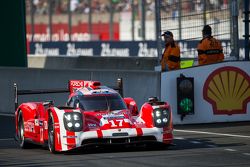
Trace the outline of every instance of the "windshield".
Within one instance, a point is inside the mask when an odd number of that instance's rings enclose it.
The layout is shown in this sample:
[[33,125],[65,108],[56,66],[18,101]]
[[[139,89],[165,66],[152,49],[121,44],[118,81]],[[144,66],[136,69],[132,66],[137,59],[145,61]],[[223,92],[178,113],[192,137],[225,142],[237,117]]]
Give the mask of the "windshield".
[[126,106],[122,98],[118,95],[105,95],[103,96],[79,96],[79,107],[84,110],[93,110],[97,111],[102,110],[108,110],[112,111],[115,110],[119,110],[126,109]]

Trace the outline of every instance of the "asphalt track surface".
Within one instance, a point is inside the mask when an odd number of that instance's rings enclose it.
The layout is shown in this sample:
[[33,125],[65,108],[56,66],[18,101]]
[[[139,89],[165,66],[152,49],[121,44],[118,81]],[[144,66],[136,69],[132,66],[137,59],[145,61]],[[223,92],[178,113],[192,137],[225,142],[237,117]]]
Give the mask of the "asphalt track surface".
[[250,167],[250,122],[225,123],[175,126],[174,136],[175,134],[174,145],[167,149],[161,148],[122,148],[118,147],[112,148],[99,148],[82,150],[70,153],[52,154],[44,148],[38,146],[30,149],[20,149],[13,138],[14,130],[14,117],[8,116],[0,116],[0,166],[76,166],[74,167],[83,166],[98,166],[119,167],[123,166],[130,167],[136,166],[141,167],[143,166],[148,167],[156,167],[160,166],[165,167],[169,166],[188,167],[194,167],[198,166],[207,167]]

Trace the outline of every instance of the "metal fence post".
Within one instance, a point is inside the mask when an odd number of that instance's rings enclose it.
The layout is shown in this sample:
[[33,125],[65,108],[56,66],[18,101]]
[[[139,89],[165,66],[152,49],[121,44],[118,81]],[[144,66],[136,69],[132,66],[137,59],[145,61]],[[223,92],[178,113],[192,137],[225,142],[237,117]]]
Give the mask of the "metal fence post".
[[88,18],[88,33],[90,34],[90,38],[92,41],[92,11],[91,0],[88,0],[89,9]]
[[206,15],[207,11],[206,0],[203,1],[204,6],[203,13],[203,20],[204,18],[203,22],[204,20],[204,25],[208,24],[207,23],[207,20]]
[[145,25],[145,18],[146,20],[145,15],[145,4],[146,6],[145,0],[140,0],[141,4],[140,2],[141,14],[141,30],[142,40],[145,40],[145,36],[146,38],[145,33],[145,28],[146,30]]
[[245,60],[248,61],[249,61],[250,57],[249,59],[249,46],[250,48],[249,37],[250,37],[249,34],[249,21],[250,23],[249,16],[250,11],[249,6],[249,0],[245,0],[244,13],[245,30],[245,36],[244,34],[245,40]]
[[182,14],[182,9],[181,0],[180,0],[176,3],[178,3],[178,19],[179,33],[179,40],[182,40],[182,16],[181,18]]
[[29,5],[31,6],[31,10],[30,14],[31,18],[31,32],[32,36],[31,40],[33,43],[35,31],[34,28],[35,27],[34,24],[34,17],[35,11],[33,3],[33,0],[30,0],[29,4],[30,3]]
[[114,16],[114,11],[113,6],[114,8],[113,2],[114,1],[110,0],[110,16],[109,31],[109,39],[111,40],[115,39],[113,37],[114,30],[113,29],[113,16],[114,18],[113,14]]
[[232,56],[236,57],[237,60],[239,60],[239,47],[238,43],[239,39],[238,30],[238,4],[237,0],[232,0],[231,10],[232,16],[232,36],[233,34],[232,41],[233,39],[232,44]]
[[131,21],[131,29],[132,41],[136,40],[135,39],[135,29],[134,31],[135,25],[135,9],[134,0],[131,0],[131,10],[132,8],[131,16],[132,14]]
[[158,64],[159,64],[161,57],[162,52],[161,39],[161,13],[160,15],[161,9],[160,11],[161,7],[160,2],[159,0],[155,0],[155,16],[156,32],[156,38],[157,44],[158,60]]
[[70,4],[71,2],[70,1],[72,0],[68,0],[68,27],[69,41],[71,41],[72,26],[72,12],[70,8]]
[[48,12],[49,16],[49,29],[50,41],[52,41],[52,1],[49,0],[49,4],[48,2],[49,8],[48,6],[49,10]]

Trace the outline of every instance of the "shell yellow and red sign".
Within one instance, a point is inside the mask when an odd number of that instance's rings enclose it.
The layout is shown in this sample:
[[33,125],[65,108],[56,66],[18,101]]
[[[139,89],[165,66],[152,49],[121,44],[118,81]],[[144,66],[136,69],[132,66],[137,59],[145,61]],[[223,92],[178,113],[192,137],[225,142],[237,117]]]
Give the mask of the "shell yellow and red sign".
[[204,99],[212,105],[214,115],[223,115],[242,114],[246,114],[247,110],[247,104],[250,100],[250,76],[246,72],[239,68],[231,66],[222,67],[217,69],[210,74],[205,82],[203,89],[203,93]]

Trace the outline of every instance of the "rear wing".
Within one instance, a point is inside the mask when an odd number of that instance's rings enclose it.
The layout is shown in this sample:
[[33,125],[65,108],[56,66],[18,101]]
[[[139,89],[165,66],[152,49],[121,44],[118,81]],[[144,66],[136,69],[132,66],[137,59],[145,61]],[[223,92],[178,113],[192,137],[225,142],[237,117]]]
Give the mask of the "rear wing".
[[[69,80],[68,88],[49,89],[44,89],[28,90],[18,90],[18,86],[17,83],[14,83],[14,95],[15,111],[18,107],[18,97],[22,95],[27,95],[40,94],[44,94],[61,93],[70,93],[70,82]],[[122,78],[118,78],[115,86],[107,86],[115,90],[123,97],[123,80]]]

